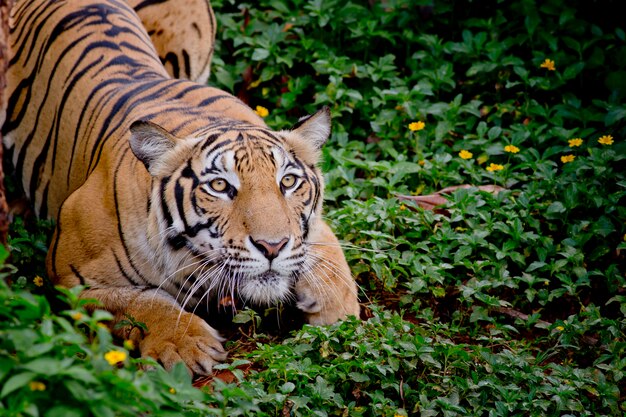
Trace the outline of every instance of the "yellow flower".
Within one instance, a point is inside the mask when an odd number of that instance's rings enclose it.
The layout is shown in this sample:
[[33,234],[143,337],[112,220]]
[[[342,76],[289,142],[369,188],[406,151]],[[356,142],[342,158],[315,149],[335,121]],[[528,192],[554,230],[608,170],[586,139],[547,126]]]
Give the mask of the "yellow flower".
[[514,153],[514,154],[519,152],[520,150],[517,146],[513,145],[508,145],[504,147],[504,151],[510,153]]
[[546,58],[542,64],[541,63],[540,68],[545,68],[549,70],[550,71],[554,71],[555,69],[555,63],[554,61],[547,58]]
[[503,170],[504,169],[504,165],[492,163],[485,169],[490,172]]
[[424,129],[426,125],[425,124],[424,122],[420,121],[416,122],[413,122],[408,125],[409,130],[414,131],[419,131]]
[[581,146],[583,142],[581,138],[574,138],[576,139],[572,139],[568,140],[569,147],[576,147]]
[[602,136],[598,139],[598,143],[602,144],[603,145],[612,145],[613,143],[613,137],[610,135],[606,135]]
[[176,394],[176,391],[173,387],[169,389],[169,392],[172,394]]
[[37,286],[39,287],[43,286],[44,282],[43,278],[41,276],[37,276],[33,279],[33,283]]
[[261,117],[264,118],[268,116],[269,114],[269,113],[268,109],[262,106],[256,106],[255,113]]
[[31,391],[43,391],[46,389],[46,385],[43,383],[39,381],[32,381],[29,383],[29,387]]
[[406,206],[403,204],[400,205],[400,210],[406,210]]
[[126,352],[113,350],[108,352],[104,355],[105,360],[111,365],[114,365],[118,363],[122,362],[126,359],[126,355],[127,357]]
[[458,155],[459,155],[459,157],[466,160],[472,158],[473,156],[474,155],[470,152],[466,150],[461,150]]
[[564,327],[562,326],[557,326],[555,329],[558,331],[563,331],[564,329]]
[[127,350],[132,351],[135,349],[135,345],[133,341],[129,339],[125,340],[124,339],[123,345]]
[[80,320],[83,316],[82,313],[78,312],[76,312],[71,314],[72,319],[74,319],[76,321]]
[[575,157],[576,156],[571,154],[569,155],[565,155],[560,158],[562,163],[568,163],[574,161]]

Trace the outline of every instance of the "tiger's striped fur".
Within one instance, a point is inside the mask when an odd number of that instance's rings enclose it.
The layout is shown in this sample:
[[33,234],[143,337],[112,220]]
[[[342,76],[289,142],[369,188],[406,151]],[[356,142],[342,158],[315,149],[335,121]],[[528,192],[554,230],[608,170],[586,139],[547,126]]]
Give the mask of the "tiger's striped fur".
[[215,16],[208,0],[154,0],[127,0],[128,4],[135,10],[152,40],[161,61],[170,75],[175,78],[183,78],[192,80],[205,85],[209,79],[211,59],[214,49],[214,41],[216,30]]
[[[169,367],[182,359],[195,374],[208,374],[213,364],[226,358],[217,333],[193,312],[199,308],[211,308],[210,300],[230,293],[253,303],[268,304],[294,297],[312,324],[327,324],[359,312],[356,287],[335,236],[321,218],[323,183],[317,164],[320,148],[330,134],[330,117],[327,109],[307,118],[291,131],[272,132],[248,106],[224,91],[169,76],[137,14],[122,0],[18,0],[11,17],[10,49],[12,54],[7,78],[8,90],[3,129],[5,140],[25,190],[39,215],[57,218],[57,225],[48,256],[48,272],[54,281],[65,286],[88,285],[82,296],[97,299],[120,321],[127,313],[148,326],[148,334],[132,333],[144,356],[153,356]],[[188,65],[185,76],[202,80],[208,70]],[[193,55],[191,62],[210,62],[210,51]],[[158,48],[178,45],[173,54],[179,53],[184,42],[164,43]],[[201,2],[205,15],[204,21],[213,22],[212,12]],[[136,8],[149,2],[130,2]],[[155,5],[142,11],[159,11]],[[187,14],[201,20],[199,12]],[[186,23],[176,20],[175,28]]]

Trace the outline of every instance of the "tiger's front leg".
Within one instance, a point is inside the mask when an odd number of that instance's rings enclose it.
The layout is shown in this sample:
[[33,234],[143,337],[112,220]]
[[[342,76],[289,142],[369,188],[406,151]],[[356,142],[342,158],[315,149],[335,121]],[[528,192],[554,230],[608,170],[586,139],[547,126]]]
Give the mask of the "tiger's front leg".
[[295,289],[297,300],[297,307],[304,312],[308,323],[315,325],[327,325],[346,318],[351,315],[359,317],[360,309],[357,294],[357,286],[352,276],[339,243],[336,237],[327,224],[320,220],[314,229],[312,228],[309,241],[311,245],[310,257],[304,272],[297,283]]
[[132,340],[140,349],[142,357],[152,357],[168,369],[178,362],[184,362],[190,371],[197,375],[209,375],[214,364],[225,361],[227,354],[221,344],[223,340],[214,329],[203,320],[194,314],[182,311],[173,298],[168,294],[155,288],[127,287],[111,287],[87,289],[81,294],[82,297],[96,299],[102,303],[104,308],[114,314],[116,323],[125,319],[127,315],[147,326],[147,331],[143,333],[135,327],[128,335],[128,328],[113,330],[120,336]]

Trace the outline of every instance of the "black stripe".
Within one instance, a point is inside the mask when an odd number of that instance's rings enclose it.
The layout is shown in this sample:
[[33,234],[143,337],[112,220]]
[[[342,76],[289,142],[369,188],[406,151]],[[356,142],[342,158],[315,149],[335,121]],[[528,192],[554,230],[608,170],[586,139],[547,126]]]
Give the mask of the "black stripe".
[[304,212],[302,212],[300,218],[301,216],[301,220],[303,231],[303,237],[302,235],[303,240],[306,240],[308,236],[310,227],[308,222],[309,218],[306,216]]
[[72,264],[69,264],[70,268],[73,274],[79,279],[80,285],[84,285],[83,286],[87,283],[86,282],[85,278],[81,275],[76,267]]
[[183,49],[182,52],[184,63],[184,70],[186,74],[187,78],[191,78],[191,70],[190,59],[189,55],[185,49]]
[[122,275],[128,282],[134,286],[141,286],[141,284],[135,280],[127,273],[122,265],[120,260],[116,254],[114,254],[114,257],[117,265]]
[[[120,167],[130,152],[130,148],[126,148],[121,155],[117,166],[114,173],[113,186],[113,193],[118,235],[122,244],[126,258],[133,271],[144,283],[149,282],[143,276],[134,264],[130,255],[123,230],[121,217],[119,208],[118,189],[118,176],[120,172]],[[129,281],[133,282],[136,285],[140,285],[133,280],[128,277]]]
[[179,235],[168,237],[167,241],[170,246],[175,250],[179,250],[187,246],[187,239],[181,234],[179,234]]
[[183,223],[183,226],[185,230],[188,228],[188,225],[185,213],[184,202],[185,197],[184,188],[180,183],[180,179],[176,181],[174,189],[174,196],[176,203],[178,214]]
[[159,193],[160,200],[162,212],[166,222],[167,228],[171,227],[173,224],[173,219],[166,201],[165,194],[166,188],[171,178],[172,177],[168,176],[162,179],[160,184]]
[[48,196],[50,181],[48,180],[42,194],[41,203],[39,210],[39,217],[44,219],[48,217],[48,208],[47,206]]
[[137,12],[146,7],[150,6],[167,2],[169,0],[145,0],[140,3],[133,8]]
[[209,106],[220,100],[225,99],[230,99],[234,101],[236,101],[243,104],[242,102],[231,95],[226,94],[224,95],[217,95],[209,97],[198,103],[198,106],[202,107]]
[[166,57],[160,57],[160,59],[164,67],[169,62],[172,66],[172,74],[174,78],[180,78],[180,70],[178,61],[178,57],[175,53],[171,52],[169,52],[164,56]]
[[212,227],[214,223],[214,219],[208,219],[207,222],[203,223],[199,223],[189,228],[185,228],[185,235],[189,236],[190,237],[194,237],[202,230],[208,229]]

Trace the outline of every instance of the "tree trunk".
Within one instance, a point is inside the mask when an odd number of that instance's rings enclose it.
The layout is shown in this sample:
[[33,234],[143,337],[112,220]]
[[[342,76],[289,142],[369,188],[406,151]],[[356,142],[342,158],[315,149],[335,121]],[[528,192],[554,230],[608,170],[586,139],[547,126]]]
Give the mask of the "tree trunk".
[[[4,105],[5,101],[4,97],[6,85],[6,71],[8,63],[8,47],[7,42],[8,38],[9,12],[13,4],[13,0],[0,0],[0,105]],[[2,164],[0,163],[0,243],[6,246],[6,242],[8,229],[8,210],[5,193],[4,182],[4,174]],[[0,162],[2,161],[3,150],[2,143],[2,136],[0,131]]]

